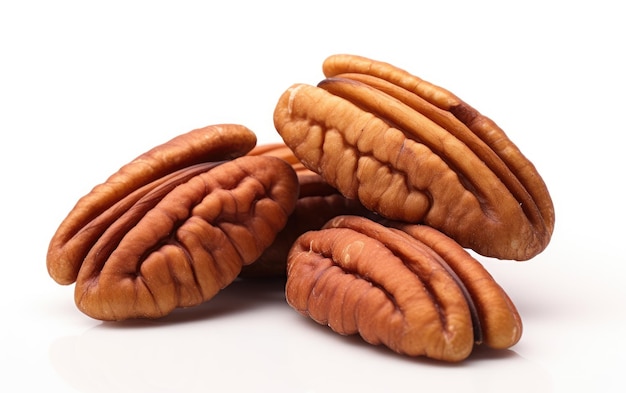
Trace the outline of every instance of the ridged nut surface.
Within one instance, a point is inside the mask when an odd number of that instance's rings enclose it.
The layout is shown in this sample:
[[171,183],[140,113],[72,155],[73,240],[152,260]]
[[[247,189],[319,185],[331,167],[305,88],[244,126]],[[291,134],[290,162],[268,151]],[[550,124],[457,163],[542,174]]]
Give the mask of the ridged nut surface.
[[477,343],[496,348],[508,348],[519,340],[522,330],[521,320],[511,300],[484,268],[453,240],[430,227],[399,223],[397,227],[381,224],[361,216],[337,216],[320,230],[304,233],[294,245],[289,255],[286,294],[287,302],[297,311],[343,335],[359,334],[366,342],[377,345],[382,344],[399,353],[411,356],[422,356],[450,362],[458,362],[468,357]]
[[280,98],[274,112],[274,124],[284,141],[306,167],[320,174],[327,182],[349,198],[359,199],[363,205],[387,218],[413,223],[423,223],[442,231],[464,246],[484,255],[504,259],[527,260],[544,250],[550,240],[554,225],[554,210],[551,198],[541,177],[533,165],[497,125],[448,91],[425,81],[390,64],[350,55],[334,55],[325,60],[323,67],[326,78],[316,86],[295,83]]
[[209,299],[236,278],[244,265],[254,262],[273,241],[277,233],[283,229],[295,206],[298,190],[297,176],[290,164],[276,157],[244,156],[257,142],[250,130],[237,126],[215,126],[193,131],[155,148],[128,164],[80,200],[60,226],[51,242],[48,255],[48,266],[52,276],[63,284],[75,281],[75,301],[79,309],[93,318],[104,320],[120,320],[132,318],[156,318],[168,315],[174,308],[195,306]]

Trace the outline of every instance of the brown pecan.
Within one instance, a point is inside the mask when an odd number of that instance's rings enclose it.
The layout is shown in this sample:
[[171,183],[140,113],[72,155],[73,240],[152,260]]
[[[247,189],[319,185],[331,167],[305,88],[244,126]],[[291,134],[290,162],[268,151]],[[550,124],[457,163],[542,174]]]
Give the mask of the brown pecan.
[[320,229],[327,221],[336,216],[349,214],[360,215],[368,215],[369,211],[357,200],[348,199],[331,186],[319,175],[303,166],[290,149],[283,142],[256,146],[248,155],[267,155],[280,158],[290,163],[298,175],[299,185],[299,194],[296,206],[285,227],[277,236],[273,244],[267,248],[255,263],[245,266],[242,270],[241,277],[251,278],[268,277],[282,278],[286,276],[287,257],[289,250],[298,237],[307,231]]
[[[49,273],[54,280],[61,284],[70,284],[75,281],[83,259],[92,243],[101,235],[101,228],[89,224],[97,218],[100,226],[107,227],[125,210],[145,194],[149,189],[145,187],[141,193],[137,191],[148,184],[152,183],[177,170],[204,162],[221,161],[244,155],[256,145],[256,135],[245,126],[234,124],[208,126],[178,136],[164,144],[156,147],[141,155],[122,167],[103,183],[96,186],[91,192],[80,199],[58,228],[50,243],[47,258],[47,265]],[[125,199],[127,206],[120,206],[118,211],[110,210],[113,205],[117,204]]]
[[153,149],[137,158],[81,199],[60,226],[50,244],[47,263],[51,276],[61,283],[70,283],[76,280],[75,301],[80,310],[96,319],[115,320],[142,317],[154,318],[164,316],[177,307],[193,306],[209,299],[236,278],[243,265],[254,262],[284,226],[295,206],[298,186],[296,174],[289,164],[275,157],[243,156],[257,143],[254,134],[244,127],[235,125],[220,125],[192,131]]
[[481,343],[496,348],[508,348],[519,340],[522,330],[521,320],[511,300],[483,267],[452,239],[428,226],[399,223],[395,229],[359,216],[339,216],[331,220],[322,230],[308,232],[298,239],[289,255],[286,291],[287,301],[294,309],[341,334],[360,334],[365,341],[372,344],[383,344],[396,352],[413,356],[423,356],[451,362],[461,361],[470,354],[475,344]]
[[484,255],[505,259],[527,260],[544,250],[551,237],[554,225],[554,209],[548,190],[536,169],[497,125],[448,91],[389,64],[351,55],[338,55],[327,58],[323,67],[326,78],[317,86],[294,84],[280,98],[274,113],[275,126],[285,142],[305,166],[323,176],[325,180],[349,198],[357,198],[368,208],[390,219],[426,224],[442,231],[463,245]]

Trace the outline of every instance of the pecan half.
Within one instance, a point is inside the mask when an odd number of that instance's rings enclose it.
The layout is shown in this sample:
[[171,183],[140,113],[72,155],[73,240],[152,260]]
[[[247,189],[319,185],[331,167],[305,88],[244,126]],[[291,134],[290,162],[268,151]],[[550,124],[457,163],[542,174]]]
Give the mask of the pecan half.
[[294,170],[287,162],[274,157],[241,156],[254,146],[256,139],[250,131],[238,125],[209,127],[184,134],[138,157],[80,200],[61,225],[51,241],[47,261],[52,277],[63,283],[76,281],[75,300],[79,309],[93,318],[104,320],[117,320],[142,317],[153,318],[164,316],[177,307],[194,306],[209,299],[236,278],[243,265],[254,262],[284,226],[295,206],[298,184]]
[[544,250],[550,240],[554,226],[554,209],[548,190],[536,169],[497,125],[448,91],[389,64],[351,55],[336,55],[328,58],[322,67],[327,78],[315,86],[295,84],[280,97],[274,112],[275,126],[285,142],[305,166],[323,176],[326,181],[349,198],[357,198],[369,209],[391,219],[415,223],[420,222],[441,230],[461,244],[484,255],[505,259],[527,260]]
[[298,237],[307,231],[320,229],[327,221],[336,216],[349,214],[358,215],[367,215],[371,213],[357,200],[348,199],[331,186],[318,174],[304,167],[285,144],[279,143],[274,143],[256,146],[248,155],[267,155],[280,158],[290,163],[296,172],[299,180],[299,193],[295,208],[285,227],[276,237],[274,243],[266,249],[256,262],[243,267],[240,277],[252,278],[266,277],[285,278],[287,258],[289,250]]
[[[145,194],[150,188],[144,188],[142,193],[137,191],[143,187],[159,179],[180,169],[204,162],[221,161],[244,155],[256,145],[256,135],[245,126],[234,124],[225,124],[203,127],[178,136],[169,141],[142,154],[121,168],[103,183],[98,185],[89,193],[80,199],[60,225],[50,242],[47,255],[47,266],[50,276],[60,284],[70,284],[75,281],[83,259],[92,243],[100,236],[103,227],[108,227],[125,210]],[[112,205],[119,204],[122,199],[127,204],[112,211]],[[96,217],[99,222],[98,226],[89,225]]]
[[359,216],[341,216],[333,219],[320,231],[312,231],[302,235],[294,245],[289,255],[286,294],[287,301],[294,309],[341,334],[360,334],[365,341],[372,344],[383,344],[396,352],[412,356],[423,356],[451,362],[461,361],[470,354],[475,344],[481,343],[496,348],[507,348],[515,344],[521,336],[522,326],[518,313],[507,295],[483,267],[452,239],[430,227],[411,224],[398,224],[398,228],[392,228]]

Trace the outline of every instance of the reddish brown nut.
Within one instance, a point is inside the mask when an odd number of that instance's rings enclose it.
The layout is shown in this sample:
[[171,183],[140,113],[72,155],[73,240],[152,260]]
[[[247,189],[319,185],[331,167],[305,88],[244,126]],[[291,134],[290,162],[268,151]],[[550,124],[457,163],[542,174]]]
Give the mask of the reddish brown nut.
[[303,166],[286,145],[281,143],[275,143],[256,146],[248,155],[266,155],[280,158],[290,163],[298,175],[299,185],[299,194],[295,209],[289,218],[286,226],[276,237],[274,243],[264,251],[257,261],[244,267],[240,276],[247,278],[284,278],[286,274],[287,257],[289,250],[298,237],[307,231],[320,229],[327,221],[336,216],[349,214],[360,215],[368,215],[369,211],[362,206],[357,200],[348,199],[324,181],[322,177]]
[[481,343],[496,348],[507,348],[518,342],[523,328],[518,313],[507,295],[483,267],[453,240],[432,228],[420,225],[398,224],[399,229],[387,227],[363,217],[353,216],[341,216],[333,219],[320,231],[312,231],[302,235],[294,245],[289,255],[286,294],[288,303],[299,312],[343,335],[360,334],[365,341],[372,344],[383,344],[396,352],[412,356],[423,356],[456,363],[468,357],[475,344]]
[[[48,266],[52,276],[65,283],[76,277],[75,300],[79,309],[93,318],[104,320],[118,320],[132,318],[156,318],[166,315],[175,308],[194,306],[209,299],[235,279],[244,265],[254,262],[284,226],[295,205],[298,187],[297,178],[291,166],[279,158],[246,156],[232,159],[249,151],[255,142],[254,134],[238,126],[215,126],[185,134],[151,150],[126,166],[78,202],[52,239],[48,255]],[[216,159],[227,161],[201,162]]]
[[544,250],[550,240],[554,225],[554,208],[546,186],[535,168],[497,125],[448,91],[433,85],[389,64],[351,55],[336,55],[324,61],[324,73],[328,78],[316,87],[302,84],[293,85],[280,98],[274,113],[275,126],[285,142],[305,166],[323,176],[326,181],[349,198],[357,198],[368,208],[388,218],[414,223],[420,222],[441,230],[461,244],[484,255],[505,259],[527,260]]
[[[164,144],[156,147],[141,155],[121,168],[103,183],[98,185],[89,193],[80,199],[58,228],[49,245],[47,257],[47,268],[52,278],[60,284],[70,284],[75,281],[83,259],[92,243],[100,236],[103,227],[107,227],[125,210],[151,189],[143,187],[149,184],[156,186],[154,182],[175,171],[201,163],[226,160],[244,155],[256,145],[256,135],[245,126],[233,124],[207,126],[178,136]],[[111,210],[112,205],[119,204],[123,200],[126,205],[118,207],[118,210]],[[98,218],[99,228],[89,223]]]

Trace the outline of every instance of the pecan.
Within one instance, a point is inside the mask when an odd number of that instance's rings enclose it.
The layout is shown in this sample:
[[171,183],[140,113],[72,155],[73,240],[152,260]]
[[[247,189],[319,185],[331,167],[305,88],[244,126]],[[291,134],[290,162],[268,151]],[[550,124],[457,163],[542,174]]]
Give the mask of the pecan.
[[278,157],[290,163],[298,175],[299,185],[299,193],[295,208],[285,227],[276,237],[274,243],[266,249],[255,263],[244,266],[240,276],[247,278],[271,277],[278,278],[284,278],[286,274],[287,257],[289,250],[298,237],[307,231],[320,229],[327,221],[336,216],[349,214],[360,215],[368,215],[369,211],[357,200],[348,199],[331,186],[318,174],[309,170],[294,156],[292,151],[282,142],[256,146],[248,155],[266,155]]
[[76,282],[75,300],[79,309],[93,318],[104,320],[117,320],[142,317],[155,318],[166,315],[175,308],[193,306],[212,298],[217,292],[235,279],[244,265],[254,262],[284,226],[295,206],[298,184],[294,170],[287,162],[274,157],[243,156],[253,148],[256,141],[254,134],[241,125],[218,125],[192,131],[154,148],[126,165],[80,200],[62,223],[50,243],[47,262],[50,275],[61,284]]
[[423,223],[440,230],[464,246],[484,255],[504,259],[527,260],[544,250],[550,240],[554,226],[554,209],[550,195],[536,168],[496,124],[448,91],[389,64],[351,55],[330,56],[322,67],[327,78],[315,86],[295,83],[280,98],[274,112],[275,127],[285,142],[306,167],[322,175],[327,182],[349,198],[358,198],[364,206],[390,219],[414,223]]
[[306,233],[297,240],[289,254],[286,298],[292,308],[343,335],[359,334],[366,342],[377,345],[382,344],[399,353],[411,356],[422,356],[456,363],[468,357],[475,345],[482,343],[493,348],[508,348],[519,340],[522,330],[521,320],[511,300],[480,263],[452,239],[428,226],[413,224],[385,222],[386,226],[364,217],[354,216],[339,216],[331,220],[320,230]]
[[[50,243],[47,258],[47,265],[49,273],[54,280],[61,284],[70,284],[75,281],[83,259],[92,243],[101,235],[101,228],[88,224],[98,217],[99,226],[108,226],[125,210],[145,194],[149,189],[145,189],[140,194],[137,190],[177,170],[204,162],[221,161],[244,155],[256,145],[256,135],[244,126],[233,124],[231,125],[214,125],[198,129],[176,137],[164,144],[148,151],[121,168],[103,183],[96,186],[91,192],[80,199],[58,228]],[[127,206],[120,206],[118,211],[111,210],[112,206],[122,200],[126,200]]]

